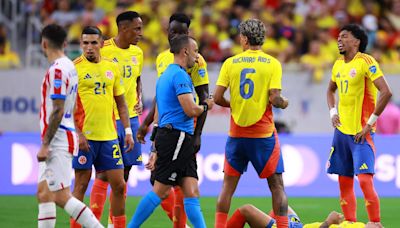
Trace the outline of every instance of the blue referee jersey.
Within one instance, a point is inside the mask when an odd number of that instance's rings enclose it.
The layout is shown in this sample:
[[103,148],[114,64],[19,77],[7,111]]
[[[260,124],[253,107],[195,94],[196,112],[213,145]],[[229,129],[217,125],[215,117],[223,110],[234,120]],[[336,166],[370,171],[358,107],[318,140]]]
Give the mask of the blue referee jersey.
[[156,100],[158,111],[159,116],[158,117],[159,127],[164,127],[168,124],[171,124],[173,128],[193,135],[194,129],[194,118],[189,117],[185,114],[183,109],[179,102],[178,97],[180,94],[194,93],[193,84],[190,77],[182,67],[177,64],[170,64],[160,77],[157,82],[156,87]]

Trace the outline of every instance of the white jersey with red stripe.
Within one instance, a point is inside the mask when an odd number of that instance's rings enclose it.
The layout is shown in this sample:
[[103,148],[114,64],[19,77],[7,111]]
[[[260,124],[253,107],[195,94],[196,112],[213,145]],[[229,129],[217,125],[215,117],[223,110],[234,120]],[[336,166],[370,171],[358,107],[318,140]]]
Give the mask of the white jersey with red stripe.
[[42,84],[41,93],[40,125],[42,141],[46,133],[49,122],[49,118],[53,110],[52,105],[52,101],[55,99],[60,99],[65,100],[63,118],[55,135],[50,143],[50,147],[55,147],[68,150],[71,153],[77,153],[78,145],[77,135],[75,130],[74,117],[73,113],[76,101],[78,81],[77,73],[74,65],[72,61],[66,57],[62,57],[56,60],[55,60],[48,70]]

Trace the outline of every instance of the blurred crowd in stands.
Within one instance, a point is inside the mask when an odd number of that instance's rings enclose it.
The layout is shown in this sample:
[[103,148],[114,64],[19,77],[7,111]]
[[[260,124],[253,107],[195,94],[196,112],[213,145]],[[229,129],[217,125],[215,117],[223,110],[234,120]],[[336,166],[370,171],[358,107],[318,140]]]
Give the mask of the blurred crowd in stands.
[[[368,53],[372,54],[380,63],[390,65],[385,73],[400,72],[399,60],[400,42],[400,0],[257,0],[173,0],[169,1],[157,0],[24,0],[24,8],[27,14],[39,17],[43,24],[55,22],[64,26],[69,29],[69,41],[73,44],[78,44],[81,31],[84,26],[91,25],[96,25],[100,27],[106,37],[112,37],[116,35],[117,29],[115,23],[116,15],[125,10],[133,10],[140,13],[144,23],[143,39],[139,45],[144,50],[146,64],[154,64],[156,55],[168,47],[166,32],[169,16],[174,12],[178,11],[187,13],[192,18],[191,33],[198,41],[200,45],[200,52],[208,62],[222,62],[227,58],[242,51],[239,44],[237,25],[244,19],[255,17],[263,20],[267,26],[266,40],[263,46],[264,51],[276,57],[283,63],[299,63],[303,69],[310,72],[315,83],[321,81],[324,70],[328,70],[338,55],[336,40],[340,27],[350,22],[358,23],[364,26],[369,36]],[[11,66],[18,66],[19,62],[13,59]],[[5,54],[12,52],[7,51],[7,41]],[[3,51],[0,55],[0,60],[4,54]]]

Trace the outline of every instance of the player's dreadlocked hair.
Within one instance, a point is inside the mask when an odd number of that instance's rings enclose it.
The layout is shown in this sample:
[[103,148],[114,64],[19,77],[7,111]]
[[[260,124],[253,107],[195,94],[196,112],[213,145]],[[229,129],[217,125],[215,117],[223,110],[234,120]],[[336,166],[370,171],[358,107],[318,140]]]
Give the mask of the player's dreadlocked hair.
[[185,23],[189,29],[189,27],[191,22],[190,18],[185,14],[183,13],[175,13],[172,15],[171,16],[169,20],[169,23],[173,22],[171,21],[176,21],[181,23]]
[[356,24],[349,24],[342,27],[340,31],[344,31],[343,30],[351,32],[354,37],[359,40],[360,40],[359,49],[360,52],[364,53],[366,49],[368,42],[368,38],[367,34],[364,29],[360,26]]
[[266,30],[264,25],[260,20],[256,19],[250,19],[240,23],[239,28],[239,33],[247,37],[250,45],[262,45],[264,42],[265,36],[265,32]]

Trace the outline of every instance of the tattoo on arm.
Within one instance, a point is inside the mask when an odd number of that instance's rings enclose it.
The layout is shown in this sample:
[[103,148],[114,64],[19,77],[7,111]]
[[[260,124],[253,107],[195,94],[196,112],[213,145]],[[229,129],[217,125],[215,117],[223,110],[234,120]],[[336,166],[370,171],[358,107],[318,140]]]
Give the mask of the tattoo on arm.
[[58,129],[63,117],[64,111],[64,100],[54,100],[53,103],[53,110],[49,118],[49,123],[43,140],[43,144],[45,145],[49,145],[55,134]]

